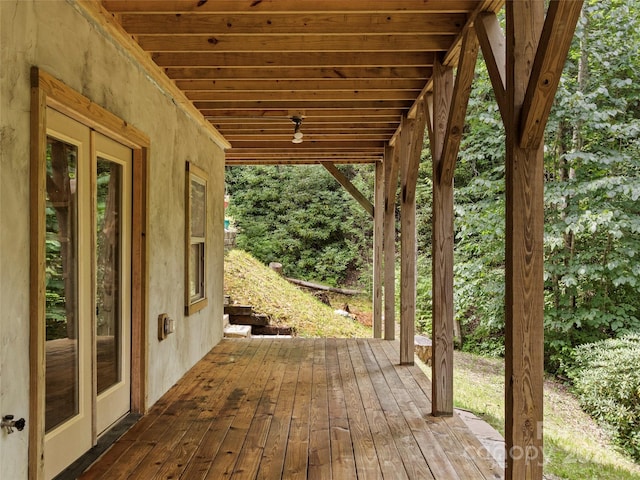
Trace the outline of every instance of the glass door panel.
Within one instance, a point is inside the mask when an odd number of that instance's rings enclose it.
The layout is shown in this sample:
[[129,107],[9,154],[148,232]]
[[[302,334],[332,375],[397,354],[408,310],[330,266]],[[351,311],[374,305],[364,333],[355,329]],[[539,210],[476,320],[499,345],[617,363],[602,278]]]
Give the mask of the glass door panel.
[[78,147],[48,136],[47,140],[46,169],[47,173],[46,194],[46,359],[46,399],[45,428],[48,432],[78,414],[79,410],[78,314],[77,303],[78,258],[77,245],[77,187],[76,189]]
[[121,327],[122,321],[121,298],[122,293],[121,278],[122,274],[121,257],[122,179],[122,165],[99,157],[97,161],[96,196],[96,218],[97,222],[96,243],[97,264],[96,275],[96,344],[97,366],[97,394],[101,393],[121,380],[121,362],[122,342]]
[[132,150],[98,133],[94,133],[94,214],[95,236],[94,272],[95,295],[95,330],[96,410],[96,431],[98,435],[106,430],[130,410],[131,294],[131,233]]
[[45,445],[44,466],[46,479],[52,478],[92,446],[92,365],[91,330],[92,308],[90,224],[90,132],[87,127],[54,110],[47,109],[47,131],[45,207],[46,234],[45,239],[45,276],[46,280],[45,329]]

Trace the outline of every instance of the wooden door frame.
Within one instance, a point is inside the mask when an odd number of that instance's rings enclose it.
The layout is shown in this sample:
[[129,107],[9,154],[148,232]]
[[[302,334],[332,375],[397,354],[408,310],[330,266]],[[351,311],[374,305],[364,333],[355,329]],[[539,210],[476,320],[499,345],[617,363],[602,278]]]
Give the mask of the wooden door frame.
[[44,242],[45,234],[46,144],[47,107],[51,107],[94,130],[131,148],[133,152],[132,230],[131,261],[132,276],[131,295],[131,411],[135,413],[145,413],[146,409],[148,352],[147,347],[148,275],[146,233],[148,229],[148,191],[147,187],[150,141],[146,135],[37,67],[32,67],[31,73],[30,172],[30,326],[29,441],[29,480],[38,480],[44,477],[45,393],[45,253]]

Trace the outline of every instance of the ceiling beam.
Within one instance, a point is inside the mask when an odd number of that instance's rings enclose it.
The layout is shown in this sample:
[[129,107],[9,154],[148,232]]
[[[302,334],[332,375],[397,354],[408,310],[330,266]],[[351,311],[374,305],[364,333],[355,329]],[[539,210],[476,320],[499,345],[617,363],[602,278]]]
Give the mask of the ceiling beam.
[[382,92],[390,90],[420,91],[425,83],[425,79],[409,79],[381,78],[372,79],[351,79],[347,78],[339,79],[295,79],[291,80],[285,79],[250,79],[246,80],[236,79],[221,80],[216,78],[204,79],[176,80],[176,86],[187,93],[201,91],[242,92],[263,92],[300,91],[349,91],[354,92],[371,91]]
[[331,0],[324,0],[320,3],[316,0],[217,0],[213,1],[177,0],[103,0],[103,4],[110,12],[129,13],[238,13],[267,13],[278,12],[285,13],[289,12],[310,13],[347,12],[351,11],[365,13],[404,12],[408,13],[433,12],[463,13],[473,9],[478,4],[478,0],[378,0],[364,3],[359,1]]
[[257,69],[232,69],[217,65],[204,65],[197,67],[168,67],[164,70],[170,78],[176,80],[191,79],[198,80],[202,79],[217,80],[264,80],[349,79],[355,80],[368,79],[418,79],[424,82],[432,73],[432,68],[423,66],[393,66],[389,67],[381,66],[357,67],[343,66],[309,67],[282,66],[274,65]]
[[200,14],[157,14],[150,18],[145,15],[133,14],[121,14],[121,25],[133,35],[220,34],[244,35],[258,33],[263,34],[291,34],[304,35],[330,32],[334,34],[371,34],[373,29],[377,35],[390,34],[428,33],[435,34],[457,34],[466,22],[465,13],[403,12],[396,12],[392,14],[376,13],[312,13],[302,14],[297,13],[274,13],[267,15],[255,15],[220,13]]
[[363,52],[356,55],[351,52],[264,52],[260,53],[246,52],[207,52],[187,53],[161,52],[152,54],[152,58],[160,67],[199,67],[203,66],[225,68],[272,68],[276,65],[280,65],[284,68],[307,67],[381,67],[432,66],[435,57],[433,52]]
[[448,35],[415,34],[405,35],[308,35],[304,36],[294,35],[230,35],[217,34],[213,35],[139,35],[136,40],[144,50],[156,52],[249,52],[253,53],[274,52],[279,54],[285,52],[325,53],[330,52],[367,52],[390,51],[397,52],[436,51],[447,49],[451,44],[454,36]]

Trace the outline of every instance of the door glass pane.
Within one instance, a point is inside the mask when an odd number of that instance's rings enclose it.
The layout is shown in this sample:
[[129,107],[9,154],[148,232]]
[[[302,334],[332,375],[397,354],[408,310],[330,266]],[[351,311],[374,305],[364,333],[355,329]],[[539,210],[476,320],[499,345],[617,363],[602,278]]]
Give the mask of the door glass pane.
[[121,328],[121,255],[122,181],[122,165],[98,157],[97,162],[97,197],[96,208],[97,229],[96,307],[97,381],[97,393],[100,393],[121,380],[120,352],[122,347]]
[[76,187],[78,150],[76,146],[48,137],[46,167],[47,174],[46,185],[46,312],[46,369],[45,400],[46,404],[45,423],[46,432],[54,428],[78,413],[78,352],[77,251],[77,191]]

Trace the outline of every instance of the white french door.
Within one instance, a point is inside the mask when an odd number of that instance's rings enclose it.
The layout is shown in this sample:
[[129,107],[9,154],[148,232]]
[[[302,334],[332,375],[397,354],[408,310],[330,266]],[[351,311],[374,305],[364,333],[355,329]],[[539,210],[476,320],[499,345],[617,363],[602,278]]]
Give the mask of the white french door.
[[46,261],[45,422],[45,476],[52,478],[93,446],[98,436],[130,410],[131,296],[131,212],[132,150],[51,109],[47,109]]

